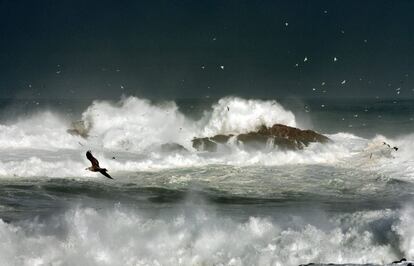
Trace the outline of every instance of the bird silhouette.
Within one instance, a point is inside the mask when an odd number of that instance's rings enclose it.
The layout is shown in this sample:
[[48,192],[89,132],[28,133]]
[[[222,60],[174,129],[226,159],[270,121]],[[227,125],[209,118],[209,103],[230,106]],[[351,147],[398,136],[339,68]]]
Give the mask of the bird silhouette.
[[87,159],[91,162],[92,166],[89,167],[84,170],[89,170],[93,172],[99,172],[106,177],[110,179],[114,179],[107,173],[107,169],[105,168],[101,168],[97,159],[92,155],[91,151],[87,151],[86,154]]

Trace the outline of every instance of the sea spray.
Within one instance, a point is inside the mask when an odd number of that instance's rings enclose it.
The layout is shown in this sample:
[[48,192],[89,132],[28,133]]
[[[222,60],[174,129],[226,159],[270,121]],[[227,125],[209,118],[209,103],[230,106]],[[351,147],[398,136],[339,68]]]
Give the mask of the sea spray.
[[204,122],[205,125],[201,125],[201,136],[213,136],[219,134],[237,134],[255,131],[262,125],[269,127],[277,123],[295,127],[296,123],[294,114],[284,108],[275,100],[249,100],[236,97],[226,97],[219,100],[218,103],[214,104],[211,112],[205,112],[205,115],[200,122]]

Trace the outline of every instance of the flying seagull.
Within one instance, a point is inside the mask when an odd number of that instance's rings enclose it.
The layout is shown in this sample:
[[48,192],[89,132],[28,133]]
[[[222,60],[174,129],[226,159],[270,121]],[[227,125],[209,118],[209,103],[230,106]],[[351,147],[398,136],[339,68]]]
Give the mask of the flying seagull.
[[108,178],[113,179],[107,172],[107,169],[105,168],[101,168],[97,159],[92,155],[91,151],[87,151],[86,154],[87,159],[92,163],[92,166],[85,169],[85,170],[89,170],[93,172],[100,172],[100,173]]

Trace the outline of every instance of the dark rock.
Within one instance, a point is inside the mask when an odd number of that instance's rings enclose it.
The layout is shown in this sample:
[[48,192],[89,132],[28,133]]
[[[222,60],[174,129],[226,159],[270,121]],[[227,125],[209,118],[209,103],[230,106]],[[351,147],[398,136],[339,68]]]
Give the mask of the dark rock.
[[187,152],[188,150],[183,146],[179,144],[175,143],[165,143],[160,146],[162,152]]
[[287,139],[302,143],[306,146],[313,142],[325,143],[329,141],[329,138],[314,131],[310,130],[303,130],[296,128],[280,124],[276,124],[269,128],[263,126],[259,129],[257,133],[259,134]]
[[285,150],[289,150],[302,149],[304,146],[296,142],[296,141],[285,138],[269,136],[267,135],[262,135],[255,132],[245,134],[241,134],[237,136],[237,140],[244,144],[246,148],[260,149],[269,148],[274,148],[276,147]]
[[192,141],[193,145],[192,145],[196,150],[213,152],[217,151],[217,144],[225,144],[233,135],[229,134],[231,135],[216,135],[212,137],[198,138],[194,138]]
[[[312,130],[304,130],[279,124],[276,124],[271,127],[262,126],[256,131],[237,135],[236,140],[241,143],[247,148],[262,149],[268,147],[273,148],[277,148],[285,150],[295,150],[302,149],[313,142],[325,143],[331,140],[330,139]],[[212,152],[217,151],[217,144],[226,144],[230,138],[235,135],[218,135],[211,137],[199,138],[195,138],[192,140],[194,148],[200,151],[208,151]]]
[[398,261],[394,261],[392,262],[393,264],[398,263],[402,263],[400,262],[408,261],[404,258],[402,258],[402,259]]
[[227,143],[228,140],[232,137],[234,136],[231,134],[228,135],[215,135],[215,136],[211,138],[209,138],[213,141],[217,143],[221,143],[222,144]]

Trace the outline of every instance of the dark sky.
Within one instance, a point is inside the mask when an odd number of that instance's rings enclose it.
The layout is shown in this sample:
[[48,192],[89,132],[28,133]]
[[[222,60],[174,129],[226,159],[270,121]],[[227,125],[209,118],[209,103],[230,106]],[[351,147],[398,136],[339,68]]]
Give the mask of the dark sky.
[[33,98],[117,98],[122,94],[153,98],[168,98],[219,97],[232,94],[247,97],[284,97],[288,96],[305,97],[395,97],[414,98],[414,1],[405,0],[345,1],[326,0],[244,1],[221,0],[193,1],[178,0],[162,1],[74,1],[41,0],[37,1],[0,0],[0,97]]

